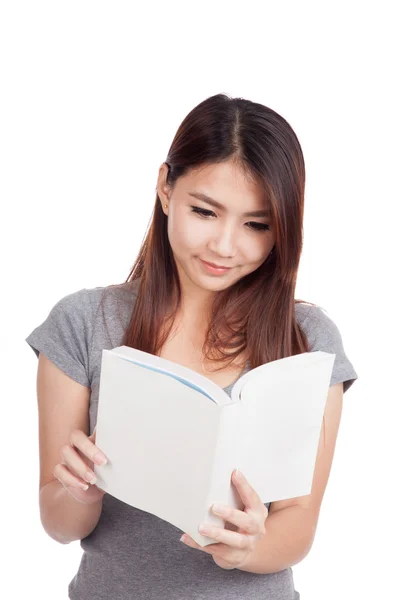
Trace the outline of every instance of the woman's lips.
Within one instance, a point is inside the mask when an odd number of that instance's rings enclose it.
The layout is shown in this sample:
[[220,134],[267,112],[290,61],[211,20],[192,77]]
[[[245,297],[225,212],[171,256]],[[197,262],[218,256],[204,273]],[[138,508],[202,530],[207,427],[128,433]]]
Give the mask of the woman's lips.
[[230,270],[230,267],[217,267],[211,263],[209,263],[200,259],[200,260],[204,266],[207,270],[209,272],[216,274],[221,274],[226,272]]

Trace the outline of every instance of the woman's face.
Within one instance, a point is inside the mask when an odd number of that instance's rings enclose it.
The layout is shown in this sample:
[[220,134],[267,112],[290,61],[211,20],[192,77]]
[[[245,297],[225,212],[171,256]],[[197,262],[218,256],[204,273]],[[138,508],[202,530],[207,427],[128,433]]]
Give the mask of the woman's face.
[[[168,234],[170,243],[177,266],[181,282],[198,291],[211,292],[219,291],[229,287],[246,275],[257,269],[267,258],[275,243],[275,237],[269,216],[248,216],[244,213],[267,210],[267,202],[262,189],[248,179],[238,165],[230,161],[222,163],[204,166],[197,170],[193,170],[178,179],[172,191],[166,183],[168,168],[164,162],[160,168],[157,188],[164,212],[168,217]],[[231,268],[219,274],[210,273],[204,266],[200,260]],[[221,206],[212,205],[204,199],[199,198],[201,194],[205,194]]]

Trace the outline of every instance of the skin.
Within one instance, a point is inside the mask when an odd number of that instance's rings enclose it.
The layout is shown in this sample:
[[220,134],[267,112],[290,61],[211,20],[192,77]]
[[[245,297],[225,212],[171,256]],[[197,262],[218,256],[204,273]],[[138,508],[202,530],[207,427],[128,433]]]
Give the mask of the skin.
[[[181,318],[195,329],[203,329],[214,292],[228,288],[243,277],[257,269],[267,258],[275,243],[275,236],[269,219],[265,217],[244,217],[243,213],[268,208],[264,192],[256,183],[250,180],[239,166],[232,161],[204,166],[179,178],[172,191],[166,182],[168,167],[164,162],[160,167],[157,188],[163,211],[168,217],[168,236],[179,274],[182,290]],[[199,258],[218,265],[234,267],[220,276],[210,275],[202,267]],[[189,192],[203,192],[224,206],[223,210],[211,206],[205,202],[189,195]],[[192,205],[206,211],[212,211],[207,217],[192,211]]]

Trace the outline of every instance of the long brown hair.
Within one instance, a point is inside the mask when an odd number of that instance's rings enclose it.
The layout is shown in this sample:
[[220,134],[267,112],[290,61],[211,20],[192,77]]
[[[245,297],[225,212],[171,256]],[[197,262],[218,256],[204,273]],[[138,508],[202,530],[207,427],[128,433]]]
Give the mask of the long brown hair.
[[[308,341],[295,317],[295,303],[305,301],[293,299],[303,240],[303,223],[305,180],[305,165],[300,143],[289,123],[275,111],[261,104],[241,98],[232,98],[224,94],[217,94],[201,102],[182,121],[173,140],[165,161],[168,167],[167,183],[173,188],[177,180],[191,169],[232,159],[265,189],[271,212],[271,221],[276,233],[276,242],[272,253],[257,270],[245,276],[227,289],[215,293],[211,313],[211,319],[203,346],[203,352],[207,359],[221,361],[224,368],[245,351],[253,368],[270,361],[309,351]],[[124,286],[137,297],[121,345],[125,345],[157,355],[166,341],[174,323],[174,318],[180,305],[181,291],[178,274],[167,234],[167,217],[164,213],[157,193],[150,223],[137,257],[125,283],[107,289]],[[172,297],[177,299],[171,311]]]

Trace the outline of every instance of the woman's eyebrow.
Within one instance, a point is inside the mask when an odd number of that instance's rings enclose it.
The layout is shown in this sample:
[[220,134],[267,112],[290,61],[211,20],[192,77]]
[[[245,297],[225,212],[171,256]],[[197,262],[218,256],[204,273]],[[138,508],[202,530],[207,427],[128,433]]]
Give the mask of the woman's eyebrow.
[[[205,202],[214,207],[224,211],[226,208],[221,204],[207,195],[203,193],[197,192],[188,192],[190,196],[194,197]],[[271,212],[267,209],[243,213],[243,217],[269,217]]]

